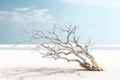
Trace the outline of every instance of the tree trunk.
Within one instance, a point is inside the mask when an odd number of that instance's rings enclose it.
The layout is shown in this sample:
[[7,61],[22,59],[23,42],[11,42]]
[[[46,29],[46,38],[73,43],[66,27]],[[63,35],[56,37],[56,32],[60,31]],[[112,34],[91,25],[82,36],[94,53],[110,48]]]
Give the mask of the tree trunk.
[[82,63],[79,65],[86,69],[92,71],[103,71],[103,69],[97,65],[95,66],[93,66],[88,63]]

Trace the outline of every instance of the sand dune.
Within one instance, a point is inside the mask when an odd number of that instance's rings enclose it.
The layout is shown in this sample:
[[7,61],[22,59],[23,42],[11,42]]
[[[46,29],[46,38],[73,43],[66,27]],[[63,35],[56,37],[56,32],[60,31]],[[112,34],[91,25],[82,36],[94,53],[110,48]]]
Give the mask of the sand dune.
[[41,57],[39,54],[39,53],[27,50],[0,50],[0,80],[119,80],[120,78],[120,58],[120,50],[93,50],[91,54],[95,57],[98,63],[103,67],[105,71],[101,72],[90,71],[86,71],[86,70],[80,67],[79,66],[77,63],[71,62],[69,63],[63,60],[56,60],[56,61],[52,59],[41,58]]

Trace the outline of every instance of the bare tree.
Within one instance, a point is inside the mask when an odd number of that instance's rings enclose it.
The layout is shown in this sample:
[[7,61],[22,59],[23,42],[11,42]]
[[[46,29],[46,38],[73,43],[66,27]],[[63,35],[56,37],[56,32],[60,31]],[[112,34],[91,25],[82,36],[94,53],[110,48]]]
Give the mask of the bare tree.
[[[99,66],[98,65],[95,60],[93,56],[89,54],[89,47],[91,46],[91,42],[90,41],[87,43],[83,45],[79,43],[79,37],[76,36],[76,28],[77,30],[76,26],[70,26],[65,28],[57,26],[58,25],[54,25],[52,30],[51,31],[47,31],[43,32],[45,31],[35,29],[31,31],[32,35],[30,39],[28,40],[31,42],[35,44],[37,44],[37,47],[36,45],[35,50],[37,50],[42,56],[43,57],[50,58],[54,58],[55,60],[59,59],[63,59],[69,62],[71,62],[71,61],[79,63],[80,66],[91,71],[103,71],[103,69]],[[47,51],[45,52],[41,51],[40,48],[42,47]],[[71,56],[71,54],[75,56],[76,57],[72,58],[68,57],[70,54]],[[67,37],[66,38],[65,40],[61,37],[59,37],[63,35]]]

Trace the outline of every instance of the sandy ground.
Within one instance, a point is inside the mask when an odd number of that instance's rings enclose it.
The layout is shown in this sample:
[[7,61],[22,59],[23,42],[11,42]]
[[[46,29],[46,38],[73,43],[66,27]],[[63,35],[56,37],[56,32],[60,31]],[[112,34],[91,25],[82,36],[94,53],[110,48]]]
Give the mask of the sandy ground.
[[100,72],[92,71],[87,71],[81,68],[77,63],[71,62],[69,63],[63,60],[55,60],[51,59],[41,58],[41,54],[40,56],[39,53],[31,51],[25,50],[0,50],[0,80],[120,80],[120,50],[93,50],[91,54],[95,57],[97,62],[103,67],[105,71]]

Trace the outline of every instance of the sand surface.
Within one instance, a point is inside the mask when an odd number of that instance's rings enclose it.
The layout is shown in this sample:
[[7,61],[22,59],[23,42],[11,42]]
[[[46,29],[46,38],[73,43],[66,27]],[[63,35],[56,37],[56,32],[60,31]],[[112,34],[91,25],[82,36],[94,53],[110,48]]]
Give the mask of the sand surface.
[[0,50],[0,80],[120,80],[120,50],[93,50],[91,54],[95,57],[96,61],[100,64],[99,65],[103,67],[105,71],[100,72],[92,71],[87,71],[81,68],[77,63],[71,62],[69,63],[63,60],[57,60],[51,59],[41,58],[41,54],[40,56],[39,53],[27,50]]

